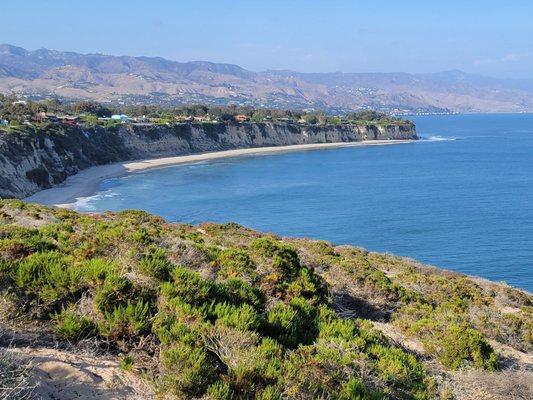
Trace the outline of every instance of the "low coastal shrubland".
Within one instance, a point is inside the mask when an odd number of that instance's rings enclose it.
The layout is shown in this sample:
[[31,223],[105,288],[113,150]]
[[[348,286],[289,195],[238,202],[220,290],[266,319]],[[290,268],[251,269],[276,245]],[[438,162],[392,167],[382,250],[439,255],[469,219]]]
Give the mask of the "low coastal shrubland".
[[500,346],[524,353],[532,352],[533,296],[510,287],[431,268],[398,257],[376,254],[348,246],[336,247],[326,242],[283,238],[256,232],[234,224],[205,224],[198,226],[165,223],[162,219],[139,211],[86,215],[8,200],[0,201],[0,276],[2,297],[14,305],[7,321],[17,314],[29,324],[37,323],[74,346],[89,340],[109,354],[120,355],[122,367],[151,381],[161,397],[225,399],[252,398],[416,399],[449,398],[454,394],[446,385],[455,370],[486,372],[507,368],[508,361],[500,352]]

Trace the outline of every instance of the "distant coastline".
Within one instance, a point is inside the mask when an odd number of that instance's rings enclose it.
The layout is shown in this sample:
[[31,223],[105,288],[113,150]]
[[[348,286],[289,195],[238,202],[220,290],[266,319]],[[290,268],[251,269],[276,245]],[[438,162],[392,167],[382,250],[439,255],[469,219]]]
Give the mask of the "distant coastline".
[[100,185],[104,180],[118,177],[147,170],[203,161],[211,161],[224,158],[273,154],[286,152],[318,150],[346,147],[374,146],[398,144],[415,142],[417,140],[368,140],[356,142],[346,142],[324,143],[304,144],[237,149],[221,151],[191,154],[172,157],[166,157],[116,163],[91,167],[69,177],[61,184],[48,189],[42,190],[24,199],[26,201],[64,208],[73,209],[77,201],[90,196],[97,192]]

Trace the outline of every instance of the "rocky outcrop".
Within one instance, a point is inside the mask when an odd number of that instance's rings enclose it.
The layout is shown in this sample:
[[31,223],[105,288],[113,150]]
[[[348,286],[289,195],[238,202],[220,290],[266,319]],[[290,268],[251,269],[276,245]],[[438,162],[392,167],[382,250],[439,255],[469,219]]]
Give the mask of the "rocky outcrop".
[[104,164],[135,159],[162,157],[229,149],[316,143],[349,142],[368,140],[400,140],[417,139],[415,128],[411,124],[397,125],[327,125],[319,126],[275,122],[277,123],[209,124],[180,124],[172,126],[163,126],[143,124],[129,124],[107,129],[101,127],[93,128],[74,127],[60,124],[51,125],[39,131],[7,133],[0,131],[0,197],[23,198],[41,190],[62,182],[68,177],[87,167]]

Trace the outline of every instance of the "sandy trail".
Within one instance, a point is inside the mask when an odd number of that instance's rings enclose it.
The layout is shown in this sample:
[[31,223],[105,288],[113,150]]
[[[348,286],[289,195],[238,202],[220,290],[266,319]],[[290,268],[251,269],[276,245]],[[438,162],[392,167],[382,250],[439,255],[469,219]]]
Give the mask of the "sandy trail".
[[[27,348],[16,348],[0,349],[0,356],[7,356],[19,363],[27,366],[25,384],[25,389],[22,393],[27,394],[25,398],[49,400],[92,399],[111,400],[121,400],[126,399],[139,400],[151,399],[155,398],[154,390],[150,385],[137,376],[120,368],[118,360],[108,357],[77,353],[57,348]],[[0,389],[0,399],[2,394]]]
[[412,140],[368,140],[370,141],[309,144],[239,149],[186,155],[135,161],[129,161],[91,167],[67,178],[65,182],[52,188],[40,191],[24,200],[41,204],[66,208],[73,208],[78,200],[92,195],[97,191],[101,182],[107,179],[119,177],[128,174],[156,168],[160,168],[195,162],[208,161],[231,157],[260,155],[287,152],[326,149],[331,148],[388,145],[415,142]]

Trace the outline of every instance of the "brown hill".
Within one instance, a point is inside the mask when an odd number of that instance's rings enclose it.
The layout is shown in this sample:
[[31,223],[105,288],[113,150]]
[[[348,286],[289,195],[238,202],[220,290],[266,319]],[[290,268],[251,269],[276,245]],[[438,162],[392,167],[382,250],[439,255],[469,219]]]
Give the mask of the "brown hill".
[[533,111],[533,82],[525,80],[510,80],[490,78],[454,71],[431,74],[384,73],[301,73],[290,71],[275,71],[253,72],[232,64],[220,64],[202,61],[176,62],[157,57],[112,56],[99,54],[82,54],[43,49],[32,51],[5,44],[0,46],[0,92],[14,92],[37,97],[51,95],[69,98],[90,98],[102,101],[115,101],[163,103],[171,104],[197,102],[212,103],[226,103],[230,102],[260,106],[294,108],[324,108],[332,110],[367,108],[397,112],[433,112],[446,111],[469,112],[520,112]]

